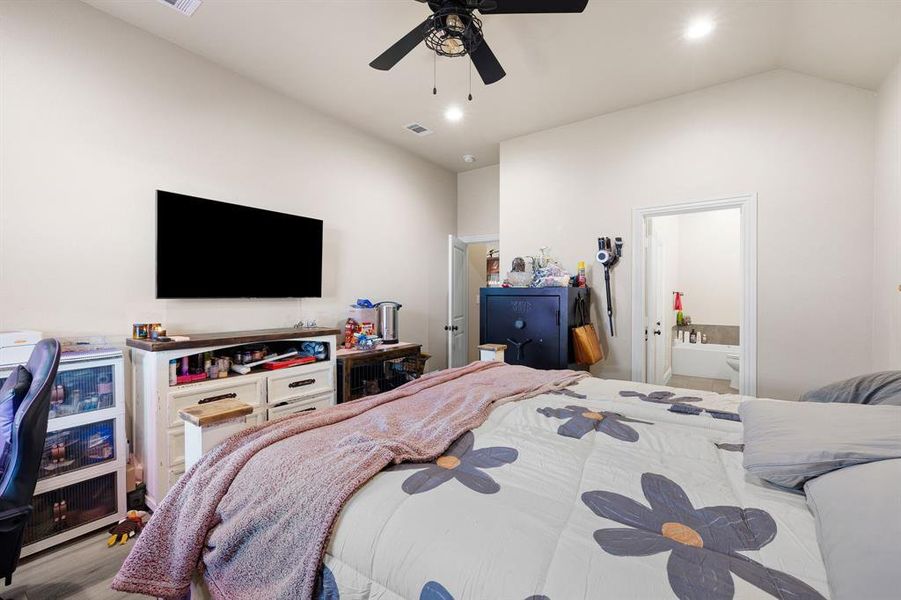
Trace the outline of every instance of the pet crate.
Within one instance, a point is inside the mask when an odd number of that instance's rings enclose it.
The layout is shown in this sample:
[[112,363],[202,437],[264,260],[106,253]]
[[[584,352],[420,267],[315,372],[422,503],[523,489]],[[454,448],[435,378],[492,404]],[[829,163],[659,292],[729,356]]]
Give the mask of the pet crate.
[[[27,556],[117,521],[125,515],[125,472],[126,458],[124,385],[122,352],[115,349],[106,348],[63,353],[57,375],[52,388],[50,412],[43,454],[33,500],[34,512],[26,528],[22,556]],[[0,370],[0,380],[6,379],[16,366],[4,365]]]
[[421,346],[413,344],[399,346],[385,346],[369,351],[340,351],[337,356],[338,376],[338,401],[344,402],[388,391],[400,386],[421,376],[424,370],[425,362],[430,356],[421,352]]
[[116,443],[115,418],[106,420],[52,431],[47,433],[38,479],[44,479],[116,460]]
[[54,383],[51,396],[50,419],[59,418],[113,407],[115,402],[114,390],[116,382],[112,365],[100,365],[69,370],[60,370]]
[[34,496],[32,503],[33,511],[24,533],[24,545],[29,545],[109,517],[118,516],[117,479],[118,473],[112,472],[95,478],[79,482]]

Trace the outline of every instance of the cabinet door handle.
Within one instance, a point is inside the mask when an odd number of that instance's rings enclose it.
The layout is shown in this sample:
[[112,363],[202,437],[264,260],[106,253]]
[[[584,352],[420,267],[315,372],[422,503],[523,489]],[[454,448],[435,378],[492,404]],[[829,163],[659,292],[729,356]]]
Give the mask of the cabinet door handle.
[[237,393],[228,393],[201,399],[197,404],[204,404],[224,399],[237,398]]
[[273,408],[276,408],[288,405],[288,401],[284,401],[273,405]]
[[296,414],[314,411],[316,410],[316,407],[310,407],[296,412],[298,413]]
[[306,386],[314,384],[316,381],[315,377],[314,378],[306,379],[293,382],[288,385],[289,388],[294,388]]

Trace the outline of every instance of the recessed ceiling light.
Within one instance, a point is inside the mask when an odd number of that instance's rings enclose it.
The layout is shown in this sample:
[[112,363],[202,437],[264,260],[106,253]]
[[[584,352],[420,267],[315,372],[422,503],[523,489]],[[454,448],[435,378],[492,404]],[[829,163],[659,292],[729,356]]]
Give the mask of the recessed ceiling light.
[[444,115],[447,120],[451,122],[457,122],[461,120],[464,115],[462,109],[456,106],[449,106],[445,111]]
[[476,162],[477,159],[475,155],[469,154],[464,154],[462,158],[465,163],[472,163]]
[[691,22],[684,31],[683,36],[686,40],[696,40],[701,39],[709,35],[715,29],[715,24],[713,20],[705,17],[697,19]]

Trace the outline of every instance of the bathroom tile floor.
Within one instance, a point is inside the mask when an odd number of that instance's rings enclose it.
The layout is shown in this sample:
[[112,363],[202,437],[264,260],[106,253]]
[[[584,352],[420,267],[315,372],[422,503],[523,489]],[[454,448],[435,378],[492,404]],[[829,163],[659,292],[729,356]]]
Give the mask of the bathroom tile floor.
[[736,389],[731,388],[729,380],[689,376],[679,375],[672,375],[667,385],[674,387],[692,389],[702,391],[709,391],[726,394],[731,393],[738,393]]

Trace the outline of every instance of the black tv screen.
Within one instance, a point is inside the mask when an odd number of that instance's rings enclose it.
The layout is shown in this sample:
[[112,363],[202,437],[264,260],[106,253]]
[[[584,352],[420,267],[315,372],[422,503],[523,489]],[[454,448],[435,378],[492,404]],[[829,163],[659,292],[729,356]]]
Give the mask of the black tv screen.
[[321,220],[162,191],[157,191],[157,241],[156,288],[157,298],[165,299],[188,298],[258,298],[321,297],[323,224]]

